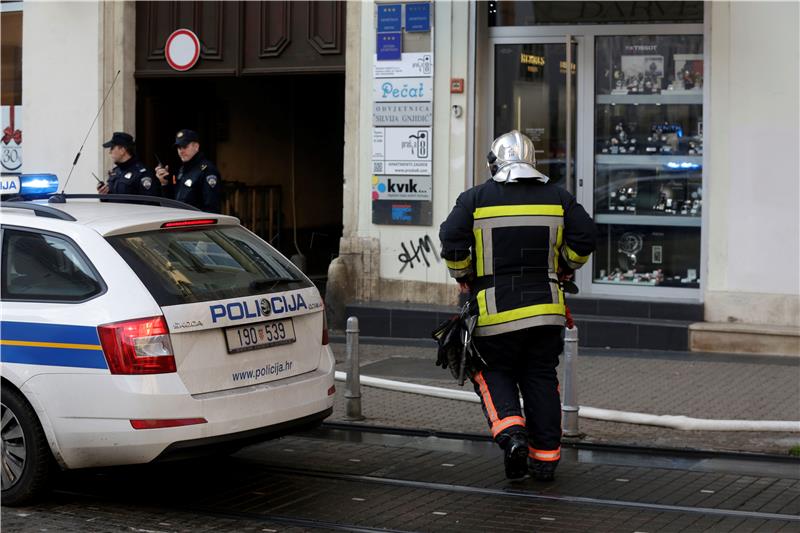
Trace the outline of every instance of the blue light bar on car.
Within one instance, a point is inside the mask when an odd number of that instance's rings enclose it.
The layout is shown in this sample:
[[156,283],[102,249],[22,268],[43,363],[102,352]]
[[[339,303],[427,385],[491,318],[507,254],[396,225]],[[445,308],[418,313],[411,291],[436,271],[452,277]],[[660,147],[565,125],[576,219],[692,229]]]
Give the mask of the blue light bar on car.
[[58,191],[58,179],[56,175],[52,174],[22,174],[20,177],[20,195],[27,200],[46,198]]

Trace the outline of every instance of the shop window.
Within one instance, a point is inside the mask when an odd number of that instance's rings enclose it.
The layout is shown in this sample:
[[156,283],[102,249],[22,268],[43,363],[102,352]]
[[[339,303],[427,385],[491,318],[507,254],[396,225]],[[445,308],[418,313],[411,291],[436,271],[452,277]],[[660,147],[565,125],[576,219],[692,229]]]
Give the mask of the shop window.
[[650,1],[646,2],[592,1],[539,1],[527,2],[510,0],[486,1],[489,26],[521,26],[589,24],[636,23],[699,23],[703,21],[703,1]]
[[703,206],[703,134],[702,109],[704,80],[702,36],[696,35],[647,36],[604,36],[596,38],[595,77],[594,214],[601,236],[594,259],[594,283],[663,286],[699,288],[701,218]]

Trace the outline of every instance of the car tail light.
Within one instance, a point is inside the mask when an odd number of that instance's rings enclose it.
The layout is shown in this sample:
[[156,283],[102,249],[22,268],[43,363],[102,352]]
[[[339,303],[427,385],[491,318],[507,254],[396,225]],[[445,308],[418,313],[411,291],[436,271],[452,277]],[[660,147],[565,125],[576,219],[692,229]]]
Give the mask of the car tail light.
[[137,430],[146,429],[152,429],[183,426],[190,425],[207,423],[206,418],[184,418],[182,419],[131,419],[130,422],[132,427]]
[[183,220],[177,221],[167,222],[161,225],[161,228],[182,228],[195,226],[212,225],[217,223],[217,219],[210,219],[201,219]]
[[112,374],[152,374],[176,372],[176,366],[173,350],[166,322],[163,316],[153,317],[115,323],[98,326],[98,332],[105,357]]
[[329,344],[329,334],[327,325],[326,312],[323,304],[322,311],[323,317],[322,340],[322,345],[324,346]]

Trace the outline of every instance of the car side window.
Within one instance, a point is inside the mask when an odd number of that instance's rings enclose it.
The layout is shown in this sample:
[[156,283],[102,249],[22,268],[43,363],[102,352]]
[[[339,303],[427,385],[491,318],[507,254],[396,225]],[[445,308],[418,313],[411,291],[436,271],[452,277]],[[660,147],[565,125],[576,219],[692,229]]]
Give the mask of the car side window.
[[2,277],[0,284],[2,300],[51,301],[76,302],[83,301],[104,291],[104,286],[99,276],[86,257],[73,242],[66,237],[26,230],[17,230],[5,228],[3,232],[2,247]]

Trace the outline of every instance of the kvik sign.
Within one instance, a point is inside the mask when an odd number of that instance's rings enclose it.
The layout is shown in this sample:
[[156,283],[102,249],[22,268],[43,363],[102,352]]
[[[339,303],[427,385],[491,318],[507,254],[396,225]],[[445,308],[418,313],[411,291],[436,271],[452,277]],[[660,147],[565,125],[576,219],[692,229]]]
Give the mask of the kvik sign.
[[195,33],[187,29],[178,29],[169,36],[166,42],[164,51],[167,63],[175,70],[182,72],[191,69],[197,62],[199,58],[201,48],[199,39]]

